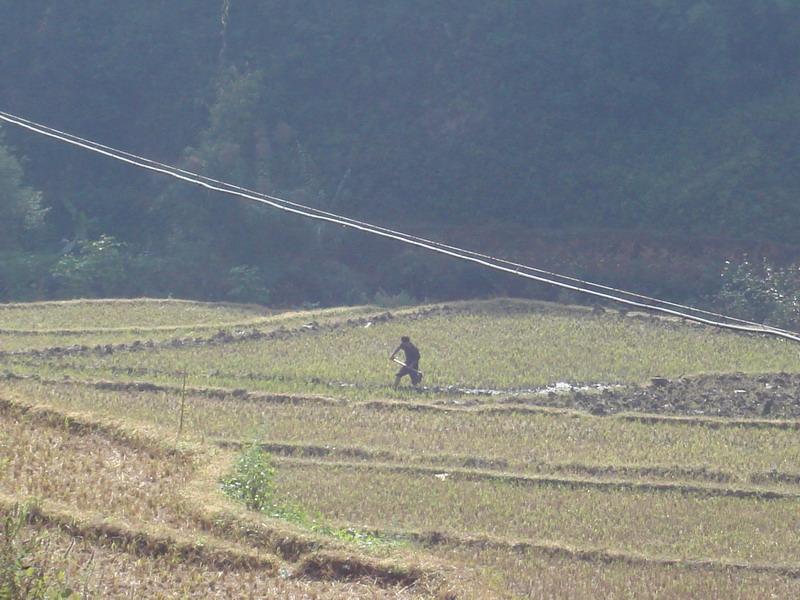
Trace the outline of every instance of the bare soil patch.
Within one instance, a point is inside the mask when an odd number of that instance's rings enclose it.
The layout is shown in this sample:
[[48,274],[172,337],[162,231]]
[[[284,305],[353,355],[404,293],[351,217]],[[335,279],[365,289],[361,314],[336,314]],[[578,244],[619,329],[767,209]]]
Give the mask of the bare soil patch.
[[588,411],[598,415],[625,412],[636,412],[682,416],[703,416],[733,418],[779,419],[800,419],[800,374],[781,373],[755,375],[735,374],[707,375],[674,379],[657,378],[655,383],[643,386],[627,386],[595,393],[576,392],[565,394],[553,393],[535,400],[537,404]]

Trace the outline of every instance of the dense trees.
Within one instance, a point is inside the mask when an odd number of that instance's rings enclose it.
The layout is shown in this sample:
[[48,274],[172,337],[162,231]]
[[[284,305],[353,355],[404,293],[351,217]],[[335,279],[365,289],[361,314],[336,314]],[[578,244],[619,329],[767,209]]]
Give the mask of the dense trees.
[[46,209],[42,207],[40,193],[24,185],[22,168],[17,160],[2,143],[2,138],[0,138],[0,250],[5,250],[18,248],[27,242],[31,247],[29,236],[33,235],[42,225]]
[[[713,236],[794,244],[800,219],[800,111],[800,5],[790,0],[633,0],[558,2],[551,0],[461,1],[249,0],[119,4],[47,0],[24,4],[0,0],[4,18],[0,23],[0,107],[114,145],[265,192],[425,233],[488,222],[552,230],[641,230],[694,238]],[[381,289],[420,295],[492,290],[499,283],[471,273],[430,272],[433,264],[329,228],[315,226],[122,167],[9,129],[6,135],[25,162],[28,185],[43,192],[48,238],[37,238],[36,254],[61,261],[62,240],[94,242],[109,235],[127,270],[136,267],[136,280],[117,292],[242,298],[270,293],[273,301],[354,301]],[[41,215],[38,196],[23,184],[16,166],[3,179],[18,191],[1,204],[18,216],[5,220],[5,238],[19,245],[21,206],[29,206],[28,217]],[[57,277],[35,288],[41,294],[66,294]],[[393,277],[377,266],[382,260],[394,260]],[[0,151],[0,167],[15,160]]]

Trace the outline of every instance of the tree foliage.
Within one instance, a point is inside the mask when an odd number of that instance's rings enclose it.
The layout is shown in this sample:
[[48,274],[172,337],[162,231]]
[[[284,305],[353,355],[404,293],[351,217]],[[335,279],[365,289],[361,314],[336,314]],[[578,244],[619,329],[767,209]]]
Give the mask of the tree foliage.
[[740,263],[727,262],[721,274],[722,287],[716,298],[716,304],[723,307],[733,315],[786,328],[797,329],[800,324],[800,265],[777,266],[766,260],[755,262],[745,260]]
[[[506,2],[391,0],[373,4],[348,0],[234,0],[222,3],[125,3],[0,0],[4,19],[0,21],[0,103],[4,109],[258,191],[423,232],[492,221],[542,229],[652,230],[691,237],[718,236],[794,244],[800,219],[800,112],[800,4],[791,0],[635,0],[568,2],[510,0]],[[0,148],[0,195],[0,230],[7,244],[18,245],[27,237],[22,223],[34,223],[48,207],[49,238],[38,249],[53,251],[61,239],[95,239],[105,234],[127,244],[125,252],[151,267],[142,271],[143,285],[152,291],[210,298],[266,289],[275,301],[319,300],[335,288],[350,297],[392,287],[382,280],[365,291],[364,255],[388,257],[394,253],[366,242],[355,243],[345,234],[139,172],[78,151],[9,131],[15,147],[28,158],[26,179],[43,197],[22,184],[18,163]],[[440,274],[425,274],[410,276],[414,296],[435,295]],[[232,287],[231,280],[244,275],[249,285]]]
[[46,209],[42,206],[42,194],[23,184],[23,171],[19,162],[2,143],[2,138],[0,138],[0,250],[19,247],[27,241],[27,237],[42,226]]

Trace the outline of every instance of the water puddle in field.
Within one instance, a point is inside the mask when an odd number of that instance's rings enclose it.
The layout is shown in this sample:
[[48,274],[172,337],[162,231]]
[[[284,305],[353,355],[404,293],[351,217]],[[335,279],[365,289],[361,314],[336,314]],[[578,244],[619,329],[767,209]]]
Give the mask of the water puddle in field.
[[557,382],[544,387],[533,388],[494,389],[488,388],[467,388],[458,386],[432,387],[421,387],[422,391],[463,395],[500,396],[520,396],[560,394],[566,394],[578,392],[600,392],[625,387],[618,384],[573,384],[565,382]]
[[[579,392],[587,393],[621,389],[625,385],[615,384],[576,384],[565,382],[557,382],[548,386],[533,388],[512,388],[502,389],[470,387],[458,385],[436,386],[421,385],[417,388],[413,388],[404,386],[404,389],[414,390],[423,393],[430,393],[442,395],[504,397],[535,396],[544,396],[568,394]],[[359,383],[339,381],[327,381],[314,378],[306,382],[324,385],[335,388],[368,389],[380,390],[385,389],[386,385],[363,384]]]

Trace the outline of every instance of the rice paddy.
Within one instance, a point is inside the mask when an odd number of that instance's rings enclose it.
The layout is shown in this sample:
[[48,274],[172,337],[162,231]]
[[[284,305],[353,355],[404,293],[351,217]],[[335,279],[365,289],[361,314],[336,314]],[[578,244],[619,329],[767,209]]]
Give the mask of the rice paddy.
[[423,350],[422,364],[426,386],[503,390],[534,389],[563,380],[572,383],[639,383],[654,376],[675,377],[704,373],[795,371],[800,367],[800,356],[790,342],[711,331],[704,328],[643,319],[536,311],[536,306],[508,311],[501,310],[471,313],[439,313],[414,319],[400,317],[372,326],[355,326],[279,339],[270,338],[198,347],[160,347],[148,353],[70,356],[51,361],[50,369],[91,370],[104,377],[127,370],[149,371],[162,377],[185,369],[197,383],[295,393],[305,390],[322,391],[326,382],[345,384],[342,390],[363,390],[360,395],[391,394],[386,385],[396,367],[386,359],[402,335],[409,335]]
[[93,300],[8,304],[0,304],[0,322],[4,330],[34,331],[69,330],[133,327],[144,328],[194,326],[204,323],[220,324],[241,322],[272,314],[270,310],[254,305],[216,304],[177,300],[139,299],[135,300]]
[[[263,308],[148,301],[17,305],[0,308],[1,341],[0,377],[0,512],[8,515],[13,502],[34,501],[44,517],[28,519],[28,527],[52,538],[51,547],[76,546],[61,568],[74,579],[87,555],[96,554],[95,573],[80,584],[107,597],[129,597],[126,588],[161,597],[279,594],[288,597],[706,597],[713,598],[792,597],[800,590],[800,443],[795,394],[800,357],[793,346],[780,340],[724,333],[671,321],[518,301],[462,303],[387,311],[373,307],[273,313]],[[218,484],[241,451],[254,443],[270,453],[275,470],[273,516],[252,512],[224,497]],[[409,335],[421,349],[425,390],[391,389],[395,365],[386,360],[401,335]],[[68,515],[92,534],[72,543]],[[212,576],[220,552],[239,565]],[[104,542],[112,536],[150,541],[118,547]],[[67,338],[82,347],[71,349],[51,342]],[[99,338],[115,345],[111,350],[93,347]],[[669,382],[665,388],[652,388],[653,376]]]

